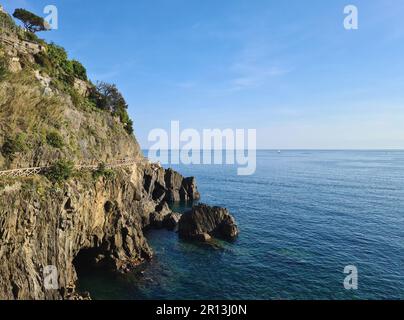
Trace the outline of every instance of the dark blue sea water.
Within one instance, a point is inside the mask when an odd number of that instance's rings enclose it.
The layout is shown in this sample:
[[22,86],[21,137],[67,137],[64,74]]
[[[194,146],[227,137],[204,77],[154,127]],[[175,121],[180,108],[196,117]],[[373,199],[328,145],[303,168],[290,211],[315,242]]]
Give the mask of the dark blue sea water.
[[[235,217],[240,227],[240,236],[235,243],[218,242],[217,247],[189,243],[179,240],[176,234],[168,231],[151,231],[146,234],[155,252],[155,258],[131,275],[114,275],[96,272],[81,278],[80,287],[91,292],[94,299],[343,299],[404,299],[404,152],[398,151],[284,151],[280,154],[275,151],[259,151],[257,157],[257,171],[254,176],[238,177],[234,166],[176,166],[183,174],[196,176],[204,203],[227,207]],[[348,265],[355,265],[359,272],[359,288],[355,291],[344,290],[344,267]]]

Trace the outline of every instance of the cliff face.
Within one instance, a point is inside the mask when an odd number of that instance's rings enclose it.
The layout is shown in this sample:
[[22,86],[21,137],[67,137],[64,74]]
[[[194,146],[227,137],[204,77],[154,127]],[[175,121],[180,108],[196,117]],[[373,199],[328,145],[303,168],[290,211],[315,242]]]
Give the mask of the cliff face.
[[[143,158],[140,148],[134,136],[126,130],[121,111],[109,112],[111,105],[100,107],[89,96],[95,86],[87,78],[85,68],[75,60],[69,60],[64,49],[53,44],[49,45],[35,36],[16,27],[9,15],[0,11],[0,147],[11,141],[15,147],[13,152],[0,152],[0,169],[10,169],[24,167],[46,166],[58,159],[67,159],[79,164],[88,164],[111,161],[124,158],[137,159]],[[76,72],[77,66],[81,67],[84,71]],[[126,110],[122,111],[127,118]],[[37,50],[29,50],[32,46]]]
[[[7,169],[26,167],[45,166],[58,159],[66,159],[82,164],[105,162],[126,158],[139,159],[143,157],[139,146],[134,136],[127,133],[118,118],[107,112],[83,105],[81,101],[74,102],[71,96],[55,89],[53,93],[44,94],[45,86],[36,78],[33,70],[28,68],[16,73],[9,74],[7,79],[0,82],[0,146],[4,145],[5,141],[8,139],[20,144],[20,148],[10,157],[4,152],[0,153],[0,168]],[[57,144],[50,138],[57,137]]]
[[[96,255],[102,255],[119,270],[126,268],[128,264],[136,264],[151,256],[151,251],[142,233],[143,222],[153,207],[152,203],[137,200],[139,191],[123,172],[118,178],[108,182],[100,180],[92,184],[84,183],[78,180],[73,180],[58,188],[53,188],[42,178],[37,178],[7,186],[0,194],[0,244],[0,298],[5,299],[50,299],[67,298],[73,293],[77,278],[73,262],[80,250],[93,248]],[[46,290],[44,286],[43,268],[49,265],[56,265],[60,290]]]
[[[40,175],[29,177],[0,177],[0,299],[66,299],[78,297],[75,287],[77,279],[76,267],[83,259],[99,263],[113,270],[124,272],[152,256],[152,252],[142,231],[150,225],[150,218],[155,212],[157,207],[166,207],[165,201],[193,200],[199,198],[195,180],[150,163],[145,159],[135,138],[128,130],[125,114],[97,108],[88,98],[87,89],[94,87],[90,82],[78,79],[65,68],[72,61],[51,59],[50,49],[63,53],[60,49],[43,44],[44,48],[41,52],[22,50],[12,42],[27,35],[15,33],[12,29],[8,42],[0,41],[0,170],[51,165],[58,160],[71,160],[75,165],[108,163],[125,158],[135,161],[133,167],[115,169],[113,175],[96,176],[91,172],[79,171],[70,177],[55,183]],[[47,289],[44,284],[44,269],[48,266],[56,266],[58,285],[57,289]],[[0,19],[6,17],[12,26],[10,17],[0,12]]]
[[[162,202],[153,195],[156,186],[166,188],[165,184],[156,181],[167,172],[142,162],[129,169],[119,171],[113,179],[100,178],[96,180],[80,178],[76,178],[59,186],[54,186],[44,177],[25,178],[3,185],[0,194],[0,299],[67,299],[76,297],[75,286],[77,279],[74,261],[82,252],[86,253],[87,257],[113,270],[125,272],[152,256],[152,251],[143,234],[143,229],[150,225],[150,216]],[[48,265],[56,266],[58,273],[59,290],[47,290],[44,285],[43,269]],[[150,179],[155,180],[151,187]]]

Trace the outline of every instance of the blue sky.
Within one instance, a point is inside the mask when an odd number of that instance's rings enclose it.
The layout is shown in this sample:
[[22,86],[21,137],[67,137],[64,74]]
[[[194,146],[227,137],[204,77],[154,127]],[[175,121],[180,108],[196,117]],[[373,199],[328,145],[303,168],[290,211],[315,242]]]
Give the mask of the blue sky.
[[[311,0],[272,1],[268,0],[141,0],[102,1],[98,0],[55,0],[51,2],[39,0],[0,0],[8,12],[22,6],[40,15],[47,4],[55,4],[59,10],[59,30],[40,34],[45,38],[64,46],[71,57],[80,60],[86,66],[91,79],[116,83],[127,99],[138,139],[144,149],[149,146],[147,137],[150,130],[156,128],[169,128],[170,120],[179,120],[182,128],[221,128],[257,128],[259,148],[359,149],[404,148],[404,10],[404,2],[400,0],[321,1]],[[343,8],[349,4],[357,5],[359,12],[359,30],[349,32],[343,28]]]

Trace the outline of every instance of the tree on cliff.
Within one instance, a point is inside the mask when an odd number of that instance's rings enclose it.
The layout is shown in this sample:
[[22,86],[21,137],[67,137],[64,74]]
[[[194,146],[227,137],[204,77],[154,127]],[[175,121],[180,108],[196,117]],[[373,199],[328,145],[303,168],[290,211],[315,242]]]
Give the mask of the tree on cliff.
[[98,82],[97,86],[96,86],[91,95],[96,104],[98,108],[110,111],[114,115],[120,118],[120,120],[124,125],[125,129],[129,134],[133,134],[133,121],[129,117],[127,112],[128,106],[123,96],[119,91],[116,86],[116,85],[103,82]]
[[49,30],[50,28],[48,24],[44,19],[44,18],[38,16],[24,9],[16,9],[13,14],[13,17],[17,19],[21,20],[24,25],[25,28],[32,33]]

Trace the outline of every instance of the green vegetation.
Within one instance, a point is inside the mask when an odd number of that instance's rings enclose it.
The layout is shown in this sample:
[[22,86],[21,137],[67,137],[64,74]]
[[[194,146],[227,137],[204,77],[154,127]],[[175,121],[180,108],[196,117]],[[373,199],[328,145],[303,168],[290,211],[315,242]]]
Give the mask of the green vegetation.
[[51,64],[51,69],[46,71],[53,77],[55,77],[59,80],[63,82],[66,86],[70,87],[74,85],[74,71],[72,62],[68,58],[66,51],[61,47],[52,43],[47,46],[47,52],[49,60]]
[[11,29],[16,28],[16,25],[12,18],[7,14],[5,13],[0,12],[0,26],[5,28],[7,29]]
[[115,177],[115,173],[113,170],[109,169],[108,170],[106,166],[104,163],[100,163],[96,171],[93,172],[93,176],[96,180],[100,178],[101,177],[103,177],[109,180],[113,179]]
[[20,20],[24,25],[24,26],[29,32],[33,33],[41,31],[45,31],[49,30],[49,27],[43,18],[36,15],[31,12],[24,9],[16,9],[13,14],[13,17]]
[[46,194],[47,190],[47,184],[45,179],[41,176],[32,176],[28,177],[21,178],[18,180],[22,183],[21,188],[22,192],[26,194],[28,196],[35,194],[37,194],[42,200]]
[[[22,70],[17,72],[9,72],[9,59],[0,45],[0,81],[2,81],[0,88],[0,131],[2,138],[0,142],[0,152],[3,156],[4,168],[10,167],[11,160],[15,159],[13,165],[36,163],[38,158],[50,159],[55,153],[54,148],[59,149],[59,157],[73,159],[79,163],[84,154],[96,159],[104,159],[106,146],[116,139],[130,139],[125,133],[133,134],[133,123],[128,114],[128,106],[123,96],[114,84],[100,83],[94,85],[89,81],[85,67],[78,60],[70,60],[65,49],[53,43],[48,44],[34,33],[26,31],[16,25],[9,15],[0,13],[0,25],[10,25],[9,29],[2,29],[15,43]],[[115,172],[101,165],[96,172],[87,171],[86,174],[92,182],[93,176],[111,178]],[[18,40],[34,42],[43,46],[42,50],[36,54],[35,48],[22,42],[18,44]],[[45,95],[44,85],[49,76],[52,94]],[[18,136],[18,132],[27,132],[26,143]],[[50,176],[54,175],[56,167],[50,170]],[[82,125],[78,126],[76,121],[78,117]],[[75,79],[86,81],[83,85]],[[18,153],[25,153],[15,158]],[[43,80],[39,79],[38,71]],[[8,43],[2,46],[8,48]]]
[[60,149],[64,146],[64,142],[62,137],[59,133],[55,131],[50,131],[52,132],[48,132],[46,136],[46,142],[51,146],[55,148]]
[[35,62],[47,71],[50,72],[51,72],[53,66],[51,61],[48,56],[48,55],[43,52],[40,52],[34,56]]
[[35,55],[35,60],[37,64],[41,66],[44,70],[48,74],[55,79],[54,82],[59,82],[57,87],[62,90],[68,92],[68,90],[72,88],[74,84],[74,79],[77,78],[87,82],[87,72],[83,65],[79,62],[75,60],[69,60],[67,53],[65,49],[51,42],[47,47],[46,53],[42,52]]
[[60,183],[64,181],[66,181],[73,176],[74,170],[74,166],[72,162],[64,160],[60,160],[55,163],[48,169],[46,173],[46,177],[52,182],[56,183]]
[[6,137],[2,147],[1,149],[1,153],[2,153],[4,157],[10,160],[14,159],[15,155],[18,153],[23,152],[26,148],[26,138],[25,134],[19,134],[14,138],[10,137]]
[[119,117],[120,120],[128,134],[133,134],[133,121],[129,117],[127,110],[128,106],[125,100],[122,95],[114,84],[110,84],[103,82],[99,82],[92,92],[90,97],[94,102],[98,108],[109,111],[115,116]]
[[47,44],[44,40],[39,38],[36,34],[33,33],[28,31],[29,32],[23,32],[19,34],[20,39],[36,43],[41,45],[46,46]]
[[75,77],[84,81],[87,81],[87,72],[85,68],[80,62],[76,60],[72,60],[71,63],[72,63],[73,71]]

